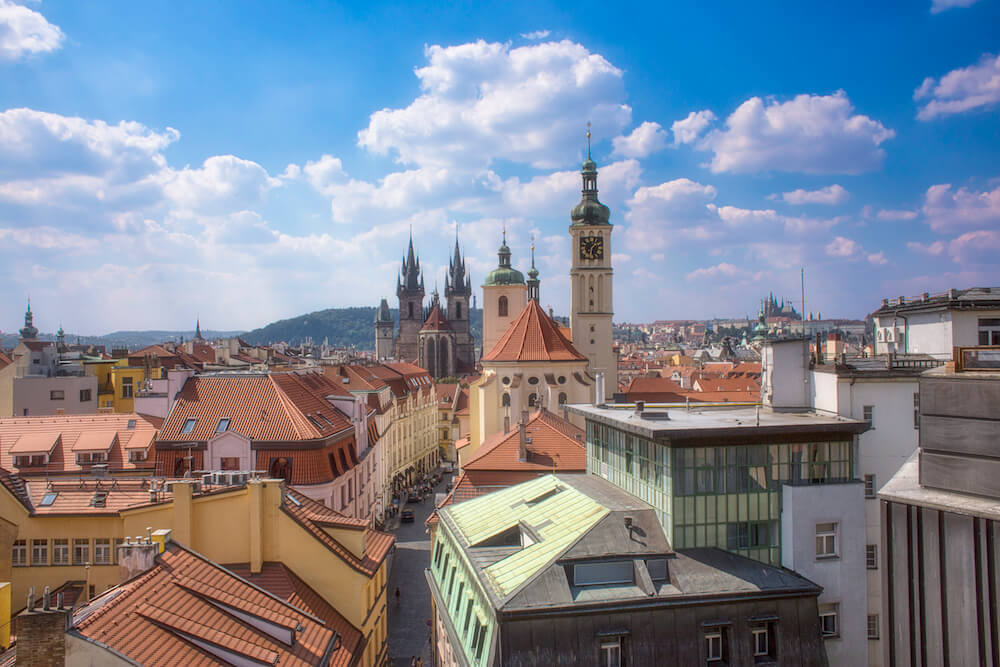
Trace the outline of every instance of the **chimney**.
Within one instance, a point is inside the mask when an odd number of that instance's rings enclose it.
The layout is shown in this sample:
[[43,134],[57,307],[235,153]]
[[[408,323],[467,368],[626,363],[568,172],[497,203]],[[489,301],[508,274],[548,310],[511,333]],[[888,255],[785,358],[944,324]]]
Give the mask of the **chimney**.
[[925,302],[928,301],[930,296],[928,292],[924,292],[921,296],[921,301]]
[[641,415],[644,410],[644,401],[638,399],[635,403],[635,415]]
[[142,537],[137,537],[133,543],[127,542],[118,546],[119,576],[120,582],[123,583],[151,569],[159,552],[159,544],[148,540],[144,541]]
[[898,299],[898,305],[905,305],[905,297],[903,296],[899,296]]
[[888,307],[889,303],[889,299],[887,298],[883,298],[882,301],[882,306],[884,307]]
[[520,423],[519,424],[519,447],[518,460],[523,462],[528,460],[527,444],[529,442],[526,431],[526,426],[528,419],[528,415],[527,411],[523,411]]
[[948,298],[951,299],[956,299],[957,297],[957,290],[954,288],[950,288],[948,291]]
[[15,618],[17,638],[17,664],[32,667],[39,667],[66,664],[66,634],[70,610],[62,608],[61,595],[57,597],[57,603],[54,608],[50,603],[49,587],[45,587],[43,608],[37,608],[33,587],[28,595],[28,603],[26,609]]
[[816,364],[823,364],[824,354],[823,356],[822,338],[822,334],[817,331],[815,338],[815,348],[814,355],[816,360]]

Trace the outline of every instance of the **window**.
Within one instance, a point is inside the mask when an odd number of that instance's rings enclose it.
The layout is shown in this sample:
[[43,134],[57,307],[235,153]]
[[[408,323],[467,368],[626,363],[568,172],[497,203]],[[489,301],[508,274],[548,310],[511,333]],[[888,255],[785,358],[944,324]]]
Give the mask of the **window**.
[[866,547],[866,565],[867,569],[872,570],[878,569],[878,547],[874,544],[868,544]]
[[770,664],[777,661],[777,646],[776,625],[776,621],[757,621],[751,623],[751,648],[755,663],[765,663]]
[[70,548],[68,539],[54,539],[52,546],[52,565],[70,565]]
[[408,318],[413,320],[414,316],[414,305],[411,301],[408,304]]
[[511,403],[510,393],[504,393],[502,397],[502,407],[509,407]]
[[474,648],[475,658],[478,662],[481,659],[485,642],[487,628],[485,624],[481,623],[477,623],[478,627],[478,641],[474,642]]
[[579,563],[574,566],[573,571],[574,585],[579,586],[622,583],[633,583],[633,565],[631,560],[618,560],[588,563]]
[[82,565],[87,564],[90,560],[90,547],[88,539],[73,539],[73,563],[76,565]]
[[837,557],[837,534],[838,524],[834,522],[816,524],[816,558],[830,558]]
[[129,377],[123,377],[122,380],[122,399],[128,399],[133,398],[133,378]]
[[136,426],[136,420],[134,419],[129,419],[127,423],[127,430],[134,430]]
[[456,319],[460,320],[462,317],[462,305],[459,301],[455,305],[455,307]]
[[27,566],[27,545],[26,540],[15,540],[13,544],[12,553],[12,566],[17,567],[22,567]]
[[31,563],[33,566],[48,565],[48,540],[42,539],[32,540]]
[[192,433],[194,429],[197,422],[197,418],[190,418],[185,421],[181,431],[182,434],[188,434]]
[[664,581],[668,579],[667,560],[662,558],[660,559],[650,559],[645,561],[648,573],[652,581]]
[[535,407],[537,402],[537,397],[535,393],[531,393],[528,397],[528,406],[531,407]]
[[79,402],[88,402],[92,400],[92,389],[82,389],[79,393]]
[[228,431],[230,422],[230,418],[221,418],[217,424],[216,433],[220,433]]
[[876,496],[875,474],[864,474],[864,492],[865,498],[875,498]]
[[839,637],[839,604],[820,604],[819,609],[820,627],[823,638]]
[[864,405],[863,408],[863,420],[868,423],[870,428],[874,428],[874,405]]
[[95,564],[100,565],[108,565],[112,563],[112,555],[110,538],[99,538],[95,540],[94,548]]
[[620,637],[602,639],[600,643],[600,667],[621,667],[622,663],[622,638]]
[[129,450],[129,461],[134,463],[138,462],[147,461],[147,450]]
[[463,636],[467,635],[469,629],[471,617],[472,607],[473,602],[470,598],[467,603],[466,612],[463,631]]
[[434,561],[435,565],[439,564],[443,547],[443,544],[439,542],[436,547]]
[[561,405],[565,405],[567,402],[568,398],[566,393],[564,392],[560,392],[558,396],[558,404]]
[[85,452],[76,454],[76,462],[80,465],[87,465],[97,463],[102,463],[107,461],[107,452]]
[[538,377],[534,376],[528,378],[528,384],[533,385],[537,385],[539,381]]
[[879,614],[869,614],[867,617],[867,633],[868,639],[879,640]]
[[58,496],[58,492],[50,492],[45,493],[39,505],[43,507],[49,507],[53,505]]
[[38,467],[46,465],[47,461],[47,455],[20,455],[14,457],[14,465],[17,467]]
[[751,629],[753,652],[754,657],[758,657],[769,656],[769,650],[770,646],[768,629],[765,625],[760,627],[755,627]]
[[50,400],[64,400],[65,396],[64,390],[50,390]]
[[980,318],[978,322],[979,345],[991,345],[995,346],[1000,345],[1000,319],[996,318]]
[[456,567],[453,565],[451,568],[449,580],[448,592],[447,594],[450,599],[453,591],[455,575],[456,571]]
[[224,471],[238,471],[240,468],[240,457],[220,457],[220,469]]
[[914,429],[920,429],[920,406],[919,393],[913,393],[913,407],[914,425]]
[[503,317],[508,316],[508,300],[506,296],[500,296],[498,300],[498,316]]
[[704,635],[705,655],[707,663],[722,663],[725,659],[725,629],[717,627],[715,628],[709,628]]

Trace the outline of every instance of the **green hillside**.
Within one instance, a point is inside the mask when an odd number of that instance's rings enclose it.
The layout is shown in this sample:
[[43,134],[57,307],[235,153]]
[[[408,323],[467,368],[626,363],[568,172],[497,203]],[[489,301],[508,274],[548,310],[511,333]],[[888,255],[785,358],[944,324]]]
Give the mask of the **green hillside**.
[[[351,307],[326,309],[271,323],[261,328],[245,333],[240,337],[252,344],[266,344],[280,342],[298,345],[310,337],[315,344],[321,344],[326,338],[332,346],[354,347],[360,350],[374,350],[374,322],[376,307]],[[481,309],[471,310],[471,330],[478,346],[481,340],[482,316]],[[398,324],[398,309],[392,309],[394,321]]]

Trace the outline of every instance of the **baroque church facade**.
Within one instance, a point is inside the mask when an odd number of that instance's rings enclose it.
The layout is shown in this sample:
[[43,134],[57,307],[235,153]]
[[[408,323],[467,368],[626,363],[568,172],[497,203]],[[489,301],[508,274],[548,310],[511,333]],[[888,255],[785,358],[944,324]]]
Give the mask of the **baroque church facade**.
[[435,288],[428,308],[423,307],[426,291],[419,256],[415,253],[412,236],[397,281],[397,295],[399,306],[399,326],[393,338],[393,319],[386,300],[382,299],[375,318],[376,355],[379,359],[392,358],[412,362],[425,369],[435,378],[452,377],[475,370],[475,345],[470,326],[470,301],[472,297],[471,278],[468,274],[457,237],[446,278],[443,301]]

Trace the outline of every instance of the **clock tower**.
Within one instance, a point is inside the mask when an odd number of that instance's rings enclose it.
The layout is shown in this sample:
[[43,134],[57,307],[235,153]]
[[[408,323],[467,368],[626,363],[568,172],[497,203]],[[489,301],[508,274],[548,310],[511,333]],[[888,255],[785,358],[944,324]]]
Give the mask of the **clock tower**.
[[571,237],[571,330],[573,346],[587,357],[591,374],[604,373],[604,398],[610,399],[617,390],[618,380],[617,355],[613,348],[613,333],[612,329],[613,303],[611,252],[611,234],[613,227],[609,222],[610,209],[598,200],[597,179],[597,166],[590,156],[588,131],[588,158],[582,166],[582,200],[572,210],[569,230]]

